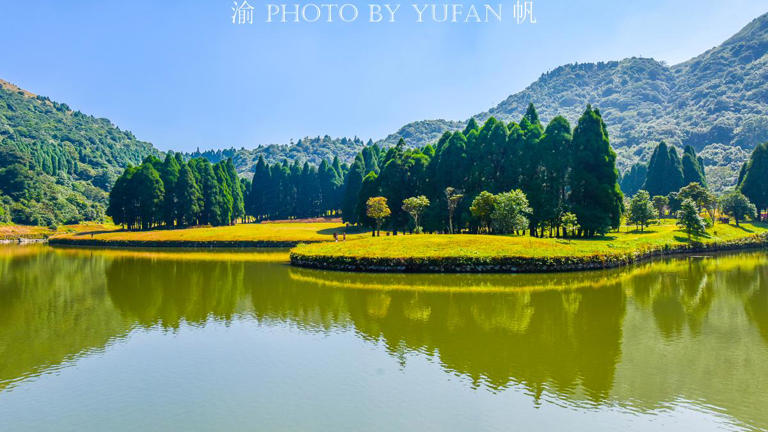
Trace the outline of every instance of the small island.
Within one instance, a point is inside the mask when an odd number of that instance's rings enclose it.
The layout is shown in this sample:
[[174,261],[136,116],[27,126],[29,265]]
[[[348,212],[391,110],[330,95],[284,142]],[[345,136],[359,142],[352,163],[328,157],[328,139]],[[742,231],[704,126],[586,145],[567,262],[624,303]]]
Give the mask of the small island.
[[559,272],[606,269],[630,264],[655,257],[679,254],[697,254],[768,246],[768,224],[756,222],[739,225],[717,224],[703,236],[691,239],[670,220],[665,220],[663,225],[652,226],[644,231],[623,227],[621,232],[612,232],[603,237],[571,239],[458,234],[450,235],[403,235],[363,239],[348,242],[304,244],[290,250],[291,265],[310,268],[346,271],[439,273],[483,273],[504,272],[510,273]]

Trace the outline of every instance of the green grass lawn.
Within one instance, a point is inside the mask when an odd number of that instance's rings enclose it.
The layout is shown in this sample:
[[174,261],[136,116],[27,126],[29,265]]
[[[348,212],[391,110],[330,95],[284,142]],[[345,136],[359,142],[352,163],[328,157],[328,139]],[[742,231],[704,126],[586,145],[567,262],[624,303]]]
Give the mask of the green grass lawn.
[[[598,255],[610,255],[659,249],[667,245],[674,246],[689,243],[687,235],[676,227],[673,221],[663,221],[663,225],[654,225],[641,232],[631,227],[622,227],[621,232],[608,234],[604,237],[592,239],[563,239],[535,238],[524,236],[468,235],[402,235],[376,238],[368,237],[358,240],[344,242],[300,245],[291,252],[307,256],[328,256],[374,258],[410,258],[477,257],[578,257]],[[740,227],[717,223],[714,228],[709,229],[707,235],[693,240],[703,243],[728,241],[759,234],[768,233],[768,223],[742,223]]]
[[71,234],[85,231],[108,230],[118,229],[114,225],[110,224],[88,223],[73,225],[61,225],[54,230],[48,227],[7,224],[0,224],[0,240],[33,239],[43,239],[55,235],[60,235]]
[[[334,232],[341,234],[344,230],[344,225],[337,222],[330,223],[288,223],[242,224],[230,226],[189,228],[183,229],[158,229],[146,231],[128,231],[113,227],[104,229],[88,230],[70,234],[59,235],[55,238],[100,240],[105,242],[116,241],[136,241],[147,242],[178,241],[201,242],[232,241],[294,242],[332,241]],[[346,235],[348,240],[364,237],[367,235],[359,233]]]

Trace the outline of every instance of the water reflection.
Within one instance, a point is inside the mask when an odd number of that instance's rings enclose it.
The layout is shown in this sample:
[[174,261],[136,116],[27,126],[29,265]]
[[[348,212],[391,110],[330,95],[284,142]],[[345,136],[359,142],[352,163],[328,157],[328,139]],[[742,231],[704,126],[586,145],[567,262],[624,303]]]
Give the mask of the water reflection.
[[227,322],[251,318],[267,326],[293,326],[308,332],[352,331],[371,343],[383,343],[392,356],[406,363],[405,352],[420,352],[449,373],[465,376],[474,387],[497,392],[511,387],[523,389],[536,404],[541,398],[581,407],[620,405],[642,411],[665,409],[682,399],[713,407],[751,426],[767,427],[768,417],[761,409],[768,404],[768,319],[768,258],[765,253],[727,255],[712,259],[665,260],[620,270],[556,275],[408,275],[352,274],[291,268],[284,264],[285,252],[267,254],[234,252],[224,254],[53,249],[40,247],[0,249],[0,358],[9,359],[0,364],[0,392],[13,382],[103,346],[135,326],[173,331],[184,324],[203,325],[211,319]]

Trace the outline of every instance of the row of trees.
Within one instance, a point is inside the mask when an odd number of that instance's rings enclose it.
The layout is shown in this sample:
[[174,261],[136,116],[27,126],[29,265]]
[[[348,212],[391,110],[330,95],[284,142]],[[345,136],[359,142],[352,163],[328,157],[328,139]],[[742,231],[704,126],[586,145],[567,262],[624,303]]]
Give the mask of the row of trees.
[[338,213],[340,209],[344,184],[343,180],[349,169],[348,165],[340,163],[336,156],[330,164],[324,159],[317,167],[306,162],[302,164],[297,160],[292,163],[285,161],[271,165],[265,162],[264,158],[260,156],[256,165],[246,206],[247,213],[258,220],[267,219],[277,219],[315,217]]
[[[576,215],[582,236],[593,236],[619,226],[623,208],[623,196],[618,184],[618,173],[615,166],[616,156],[610,145],[607,130],[599,111],[588,106],[573,130],[565,118],[557,116],[545,128],[541,123],[534,106],[530,105],[520,122],[507,124],[490,117],[481,128],[473,118],[464,131],[446,132],[434,146],[428,145],[421,149],[406,149],[403,141],[386,151],[378,164],[379,169],[367,171],[365,151],[357,156],[346,176],[343,204],[345,222],[374,225],[367,213],[367,202],[372,197],[385,197],[392,211],[387,223],[394,232],[413,228],[413,221],[402,207],[405,198],[423,196],[431,202],[424,211],[423,224],[425,230],[453,232],[455,228],[477,231],[488,228],[488,223],[471,211],[473,200],[484,191],[493,194],[518,190],[526,197],[531,210],[527,215],[528,226],[524,228],[534,236],[559,235],[562,225],[562,215],[569,211]],[[455,211],[445,212],[451,208],[451,199],[455,199]],[[451,187],[454,194],[445,193]]]
[[[715,223],[715,211],[733,218],[736,225],[747,218],[757,219],[759,214],[755,205],[743,194],[737,190],[729,192],[718,198],[697,182],[693,182],[674,193],[669,193],[680,203],[672,210],[678,220],[678,225],[682,226],[690,236],[704,234],[706,227]],[[656,196],[652,198],[646,190],[640,190],[632,197],[627,206],[627,222],[638,226],[642,232],[651,222],[664,216],[666,210],[670,208],[670,199],[666,196]],[[706,211],[709,216],[708,221],[701,217],[701,211]]]
[[161,224],[168,227],[206,224],[215,225],[223,225],[234,224],[237,219],[245,217],[244,204],[247,198],[246,191],[250,190],[247,180],[239,179],[231,159],[224,160],[214,164],[203,158],[196,158],[185,162],[181,154],[169,152],[163,161],[153,156],[149,156],[138,166],[129,166],[117,180],[110,193],[107,213],[116,224],[120,224],[132,229],[148,229]]
[[635,164],[621,179],[621,188],[624,193],[631,196],[641,189],[646,191],[652,196],[665,196],[680,189],[684,186],[693,183],[697,183],[706,188],[707,183],[703,160],[697,156],[693,147],[687,145],[684,149],[682,159],[678,154],[677,149],[673,146],[669,146],[663,141],[654,149],[649,164]]

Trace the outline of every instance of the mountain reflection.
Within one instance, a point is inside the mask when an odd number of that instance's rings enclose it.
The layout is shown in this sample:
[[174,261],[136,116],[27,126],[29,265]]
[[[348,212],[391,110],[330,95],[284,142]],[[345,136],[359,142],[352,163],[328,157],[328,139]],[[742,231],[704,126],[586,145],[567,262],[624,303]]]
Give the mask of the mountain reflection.
[[[0,365],[0,391],[11,382],[108,344],[110,339],[126,334],[132,326],[175,330],[186,324],[205,325],[210,319],[227,322],[249,317],[264,325],[290,325],[307,332],[350,331],[373,344],[382,344],[393,357],[402,360],[404,351],[420,352],[450,373],[464,376],[476,387],[497,391],[520,386],[536,400],[545,395],[576,405],[625,403],[641,410],[662,408],[679,397],[701,401],[726,409],[730,415],[763,425],[767,419],[735,402],[748,397],[757,406],[768,406],[768,397],[760,390],[768,387],[768,257],[763,253],[727,255],[712,259],[682,259],[661,261],[619,270],[553,275],[404,275],[336,273],[293,268],[259,253],[192,253],[105,251],[41,248],[0,252],[0,358],[13,359]],[[728,379],[712,379],[715,371]]]

